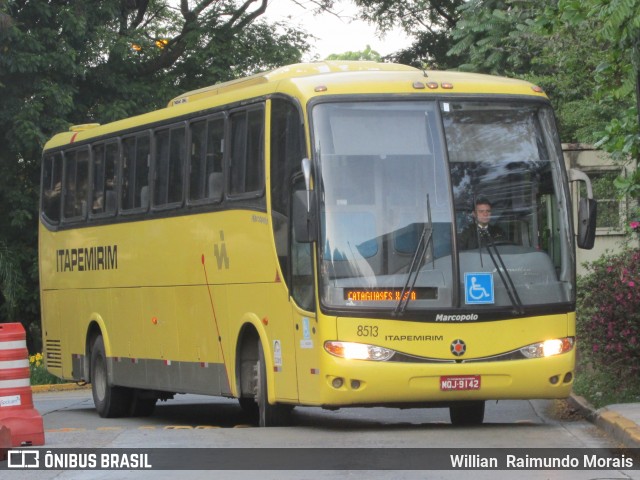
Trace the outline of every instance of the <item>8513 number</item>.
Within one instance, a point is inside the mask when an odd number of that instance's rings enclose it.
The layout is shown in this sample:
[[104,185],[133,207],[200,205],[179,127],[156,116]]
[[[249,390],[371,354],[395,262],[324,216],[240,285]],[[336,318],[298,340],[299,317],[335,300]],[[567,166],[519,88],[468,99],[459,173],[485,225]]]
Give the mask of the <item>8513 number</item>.
[[358,325],[357,330],[357,336],[364,337],[377,337],[378,335],[378,327],[376,326],[362,325]]

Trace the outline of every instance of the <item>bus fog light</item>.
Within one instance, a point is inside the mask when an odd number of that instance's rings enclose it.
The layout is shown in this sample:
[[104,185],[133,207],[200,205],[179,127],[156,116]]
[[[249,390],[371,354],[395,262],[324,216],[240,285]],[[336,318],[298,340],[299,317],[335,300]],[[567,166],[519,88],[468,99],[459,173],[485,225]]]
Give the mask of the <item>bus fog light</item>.
[[550,378],[549,380],[552,385],[556,385],[559,381],[559,376],[556,375],[551,377]]
[[567,372],[569,373],[566,373],[563,379],[563,383],[569,383],[571,382],[573,378],[573,374],[571,372]]
[[356,390],[360,388],[361,384],[362,383],[358,380],[351,380],[351,388],[354,390]]
[[337,377],[332,380],[332,385],[335,389],[339,389],[343,386],[344,382],[344,381],[341,377]]
[[573,349],[575,339],[572,337],[565,337],[563,338],[546,340],[546,341],[533,344],[523,347],[519,350],[526,358],[540,358],[547,357],[569,352]]
[[332,355],[341,358],[355,360],[362,360],[385,361],[390,359],[395,353],[395,351],[384,347],[358,343],[334,341],[327,341],[324,345],[325,350]]

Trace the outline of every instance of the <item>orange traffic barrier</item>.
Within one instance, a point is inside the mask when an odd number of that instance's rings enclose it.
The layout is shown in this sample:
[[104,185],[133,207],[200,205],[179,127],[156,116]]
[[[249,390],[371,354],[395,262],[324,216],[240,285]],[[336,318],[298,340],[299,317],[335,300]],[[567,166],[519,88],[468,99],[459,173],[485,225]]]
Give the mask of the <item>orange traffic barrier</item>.
[[28,355],[25,330],[20,323],[6,323],[0,325],[0,428],[3,426],[10,431],[12,447],[35,445],[44,445],[44,431],[42,418],[33,405]]
[[3,461],[7,459],[8,450],[12,447],[11,434],[10,430],[4,426],[0,425],[0,461]]

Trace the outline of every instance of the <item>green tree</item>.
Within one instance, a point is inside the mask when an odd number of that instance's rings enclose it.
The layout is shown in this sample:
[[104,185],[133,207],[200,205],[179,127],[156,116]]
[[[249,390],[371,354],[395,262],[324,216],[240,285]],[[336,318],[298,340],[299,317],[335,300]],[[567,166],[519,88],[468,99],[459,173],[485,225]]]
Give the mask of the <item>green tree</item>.
[[38,192],[41,150],[47,138],[71,125],[93,121],[103,123],[164,106],[170,98],[181,92],[300,60],[307,47],[305,34],[282,23],[268,24],[259,19],[267,7],[267,0],[251,0],[239,3],[232,0],[101,0],[0,0],[0,133],[3,147],[0,151],[0,321],[23,321],[33,340],[38,338],[39,310],[37,259]]
[[[412,65],[439,68],[452,68],[524,78],[542,86],[549,94],[559,116],[562,139],[566,142],[595,142],[602,138],[601,145],[615,156],[638,158],[639,146],[638,123],[640,96],[640,0],[559,0],[552,2],[541,2],[537,0],[409,0],[357,0],[356,4],[361,8],[363,18],[375,23],[384,32],[398,24],[417,39],[411,48],[393,55],[391,59]],[[619,182],[629,192],[638,191],[634,179]]]
[[0,290],[8,311],[14,310],[16,305],[17,292],[21,288],[19,272],[19,267],[16,260],[16,256],[4,242],[0,240]]
[[460,68],[464,70],[490,73],[526,79],[543,87],[551,99],[559,119],[561,137],[564,142],[580,142],[593,143],[599,138],[596,132],[603,129],[615,113],[618,107],[610,102],[598,102],[598,78],[595,72],[610,54],[606,43],[594,49],[593,31],[600,26],[594,19],[579,26],[563,19],[557,3],[549,3],[532,0],[471,0],[460,8],[461,18],[451,35],[456,42],[449,53],[465,59]]
[[[564,22],[580,28],[596,25],[591,33],[599,49],[605,48],[608,54],[596,68],[596,88],[598,95],[599,105],[614,106],[616,110],[609,122],[601,133],[601,139],[597,144],[619,160],[627,162],[630,157],[640,162],[640,0],[559,0],[558,5]],[[627,194],[637,197],[640,193],[640,174],[637,170],[631,177],[618,179],[616,185],[621,195]]]
[[457,65],[459,59],[446,55],[452,45],[451,32],[458,22],[459,16],[458,7],[463,4],[464,0],[355,0],[356,5],[361,8],[362,18],[376,24],[382,32],[388,31],[396,25],[401,26],[407,34],[414,37],[415,41],[411,47],[390,56],[391,60],[420,67],[438,68],[442,69],[451,68]]
[[521,75],[530,71],[533,59],[540,53],[544,43],[531,27],[532,21],[546,9],[543,3],[530,0],[470,0],[459,7],[460,19],[451,35],[455,43],[448,53],[462,57],[466,62],[458,66],[459,69],[514,76]]

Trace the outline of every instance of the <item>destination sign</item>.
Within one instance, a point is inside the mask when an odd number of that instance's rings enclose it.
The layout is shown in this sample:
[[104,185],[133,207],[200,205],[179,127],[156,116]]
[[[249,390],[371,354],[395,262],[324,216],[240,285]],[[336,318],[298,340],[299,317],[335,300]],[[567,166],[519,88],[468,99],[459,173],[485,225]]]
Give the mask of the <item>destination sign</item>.
[[[383,288],[344,288],[344,299],[354,301],[401,301],[402,289],[398,288],[387,289]],[[437,288],[431,287],[418,287],[404,293],[404,300],[414,301],[419,300],[432,300],[437,299]]]

